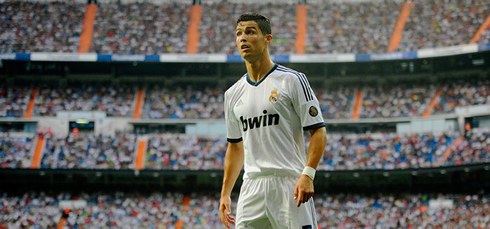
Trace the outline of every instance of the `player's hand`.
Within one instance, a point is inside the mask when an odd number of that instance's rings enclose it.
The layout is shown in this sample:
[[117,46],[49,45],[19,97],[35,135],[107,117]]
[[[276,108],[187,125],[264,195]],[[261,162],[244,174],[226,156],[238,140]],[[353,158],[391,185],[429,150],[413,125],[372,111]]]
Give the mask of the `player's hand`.
[[220,200],[220,206],[219,210],[221,218],[222,223],[228,228],[230,228],[229,223],[234,224],[235,224],[235,219],[232,215],[231,217],[231,207],[230,209],[231,204],[231,200],[230,196],[222,196]]
[[314,189],[313,180],[309,177],[305,175],[301,175],[295,187],[294,195],[294,199],[297,200],[297,207],[298,207],[303,203],[307,202],[314,194]]

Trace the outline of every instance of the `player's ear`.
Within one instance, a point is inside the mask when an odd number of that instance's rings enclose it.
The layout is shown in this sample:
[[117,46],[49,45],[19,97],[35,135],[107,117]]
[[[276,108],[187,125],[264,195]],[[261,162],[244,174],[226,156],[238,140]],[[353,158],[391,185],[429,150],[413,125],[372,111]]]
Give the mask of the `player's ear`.
[[272,43],[273,35],[271,34],[266,34],[264,38],[267,44],[270,45],[271,41]]

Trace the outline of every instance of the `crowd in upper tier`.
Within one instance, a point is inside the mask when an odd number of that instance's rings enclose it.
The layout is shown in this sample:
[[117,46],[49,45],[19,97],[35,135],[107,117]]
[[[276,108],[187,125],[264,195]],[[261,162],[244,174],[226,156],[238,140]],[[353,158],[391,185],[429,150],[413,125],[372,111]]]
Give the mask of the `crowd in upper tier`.
[[[211,85],[200,87],[193,86],[183,87],[161,86],[157,85],[139,88],[132,85],[103,85],[80,84],[64,86],[42,85],[34,87],[19,85],[0,85],[0,117],[24,117],[34,88],[38,89],[33,102],[32,116],[56,116],[59,111],[94,111],[105,112],[108,117],[134,117],[138,91],[142,88],[145,92],[142,102],[140,119],[224,119],[223,106],[225,89]],[[357,111],[361,119],[374,118],[392,118],[419,117],[423,115],[434,98],[435,102],[430,114],[448,114],[456,112],[454,108],[477,105],[490,105],[490,80],[484,79],[462,80],[446,81],[441,83],[399,84],[368,85],[361,87],[346,85],[339,85],[315,88],[315,92],[320,103],[320,108],[325,119],[351,119],[355,111],[355,104],[358,92],[361,92],[360,105]]]
[[[159,4],[137,1],[132,2],[100,2],[97,8],[90,51],[105,54],[142,54],[187,53],[187,41],[192,34],[187,34],[191,16],[191,6],[189,1],[171,1]],[[321,1],[307,4],[306,38],[304,42],[304,53],[338,54],[343,53],[379,53],[386,52],[388,44],[402,7],[403,1]],[[0,3],[0,53],[61,52],[77,53],[85,15],[86,4],[79,1],[21,1],[7,0]],[[415,51],[421,49],[443,47],[466,44],[472,39],[490,12],[490,3],[480,0],[457,1],[453,0],[432,0],[430,1],[413,1],[410,14],[406,22],[397,51]],[[202,16],[199,25],[198,53],[238,54],[235,44],[235,29],[237,17],[244,12],[252,11],[267,15],[271,20],[273,33],[275,38],[271,45],[271,54],[294,54],[296,50],[296,4],[288,4],[265,1],[261,3],[235,3],[224,1],[204,1],[202,5]],[[477,43],[490,43],[490,34],[486,28]]]
[[[456,132],[413,134],[398,134],[392,133],[374,134],[347,134],[329,133],[328,142],[318,168],[320,170],[361,170],[382,169],[386,170],[427,168],[436,167],[490,162],[490,131],[483,129],[475,129],[463,136]],[[134,134],[119,134],[115,136],[96,135],[92,133],[76,134],[71,133],[67,136],[50,133],[39,137],[44,138],[45,144],[41,156],[40,169],[109,169],[122,170],[135,168],[136,148],[137,143],[140,139]],[[218,170],[223,169],[227,143],[226,138],[222,136],[208,136],[164,133],[146,136],[147,147],[144,156],[143,168],[150,170]],[[28,168],[31,164],[35,146],[33,146],[34,137],[15,137],[5,134],[0,137],[0,168]]]
[[[184,195],[180,193],[171,193],[157,192],[148,194],[116,192],[106,193],[62,193],[56,194],[41,192],[29,192],[17,194],[1,193],[0,200],[0,210],[3,217],[0,217],[0,228],[57,228],[64,214],[64,209],[60,206],[60,202],[68,200],[85,200],[86,206],[72,209],[66,217],[65,226],[71,228],[175,228],[180,221],[182,228],[197,228],[210,229],[223,227],[220,220],[219,211],[219,194],[193,193],[189,195],[189,205],[183,206]],[[434,194],[376,194],[372,195],[362,194],[344,194],[318,193],[315,197],[315,205],[319,228],[473,228],[481,229],[490,227],[490,205],[488,195]],[[236,212],[236,195],[232,195],[232,210]]]

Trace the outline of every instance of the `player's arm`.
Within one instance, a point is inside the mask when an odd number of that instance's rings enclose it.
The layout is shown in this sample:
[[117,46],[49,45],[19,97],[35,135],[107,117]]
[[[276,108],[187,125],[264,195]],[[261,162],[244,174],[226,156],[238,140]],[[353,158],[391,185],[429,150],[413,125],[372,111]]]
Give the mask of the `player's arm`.
[[242,168],[244,160],[244,152],[243,141],[236,143],[229,143],[228,146],[225,157],[224,166],[224,176],[221,194],[220,207],[219,212],[220,210],[221,219],[224,225],[229,229],[229,223],[235,223],[235,219],[231,215],[231,208],[230,210],[231,202],[231,193],[234,186]]
[[[310,167],[316,170],[319,163],[322,157],[327,141],[326,127],[319,127],[321,128],[313,129],[309,130],[311,138],[310,144],[308,149],[306,166]],[[294,198],[297,199],[297,205],[298,207],[303,203],[307,202],[314,194],[313,179],[306,175],[302,174],[296,185],[295,189]]]

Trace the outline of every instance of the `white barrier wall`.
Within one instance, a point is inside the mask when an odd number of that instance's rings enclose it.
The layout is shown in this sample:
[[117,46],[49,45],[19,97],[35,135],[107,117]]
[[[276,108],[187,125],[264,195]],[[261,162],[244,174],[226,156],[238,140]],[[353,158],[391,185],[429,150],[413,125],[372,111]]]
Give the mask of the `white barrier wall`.
[[441,132],[458,130],[458,124],[457,120],[434,119],[427,120],[413,120],[409,122],[405,123],[397,123],[396,128],[397,133],[401,134],[408,133],[418,133],[437,132]]
[[38,129],[51,129],[53,133],[59,134],[62,135],[67,135],[69,131],[69,120],[67,119],[62,119],[55,117],[40,117],[36,118],[38,121],[38,126],[37,124]]
[[133,130],[133,125],[127,123],[132,119],[128,118],[114,118],[110,117],[112,118],[107,118],[103,119],[95,120],[95,134],[113,135],[117,132],[132,132]]

